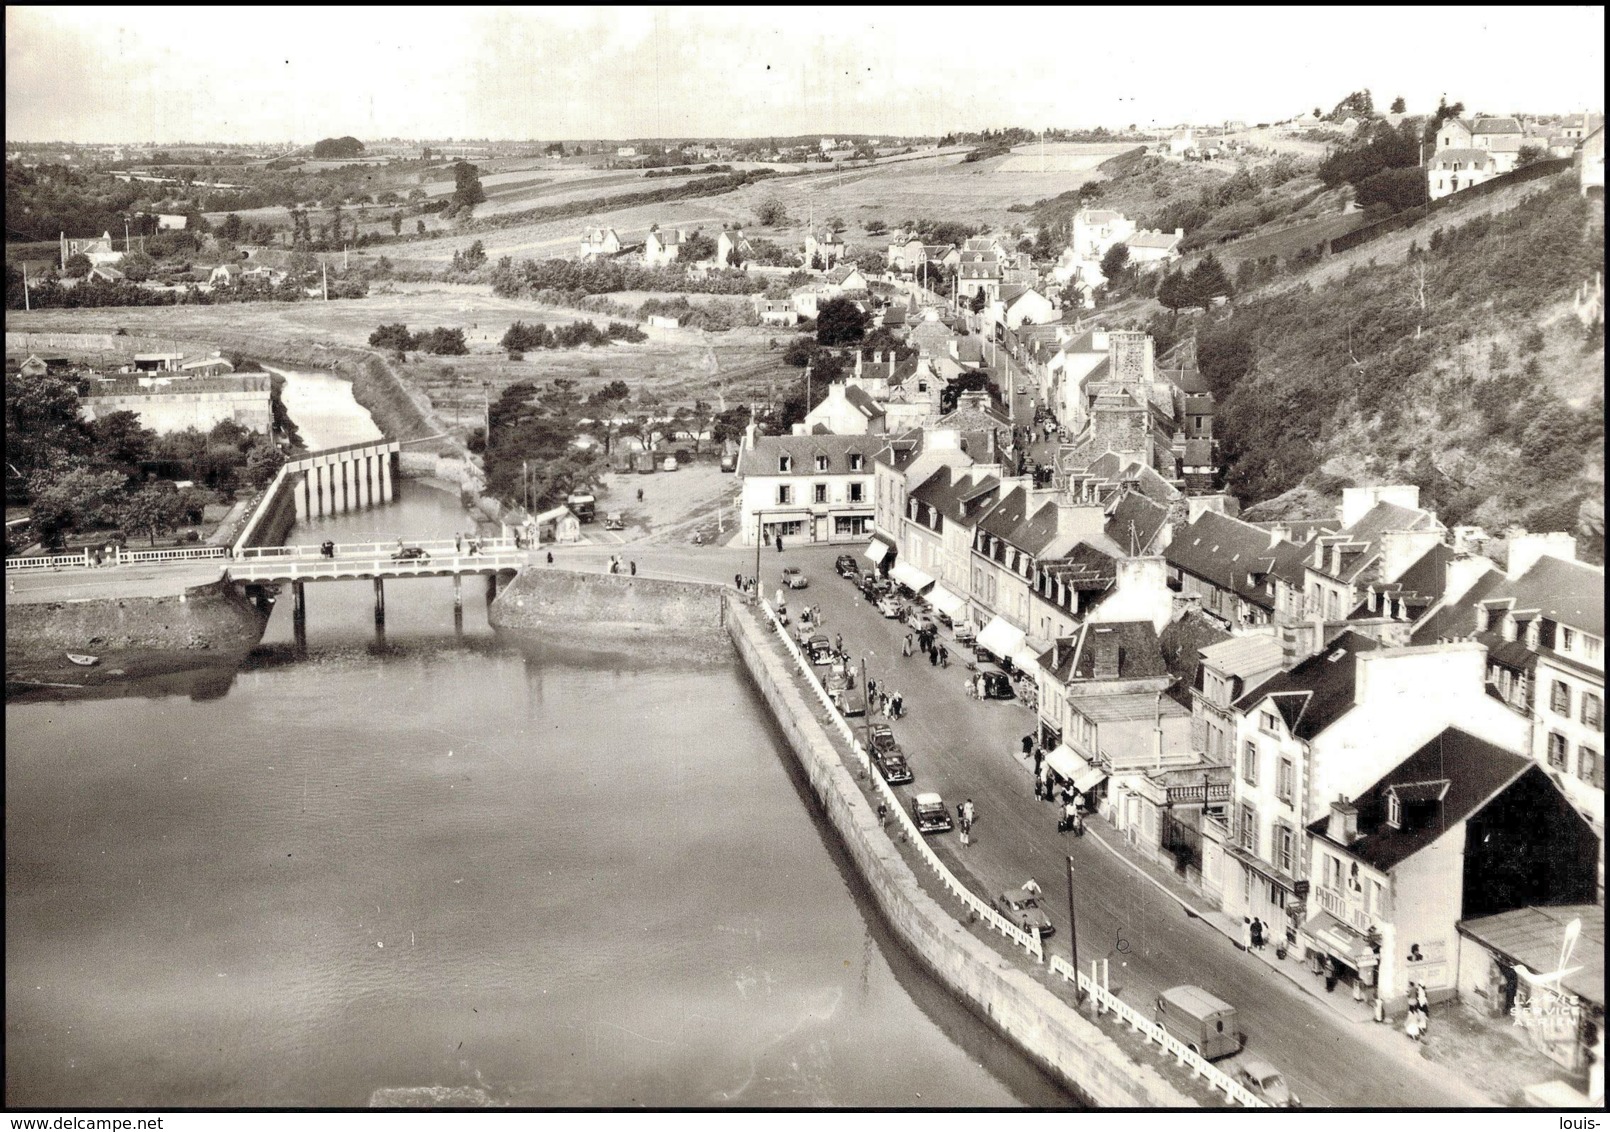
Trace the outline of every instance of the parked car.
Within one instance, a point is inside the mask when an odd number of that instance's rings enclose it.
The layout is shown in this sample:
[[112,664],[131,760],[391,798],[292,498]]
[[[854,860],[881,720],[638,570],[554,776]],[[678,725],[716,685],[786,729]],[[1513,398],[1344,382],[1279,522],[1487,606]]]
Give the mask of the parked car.
[[892,619],[901,617],[903,610],[902,603],[893,594],[885,594],[877,600],[877,609],[883,617]]
[[802,589],[808,587],[808,579],[798,567],[787,567],[782,570],[781,577],[782,584],[791,589]]
[[912,782],[914,777],[902,749],[896,744],[892,743],[881,749],[875,748],[871,754],[871,761],[888,783],[897,785]]
[[429,561],[430,555],[420,546],[403,546],[391,553],[391,561]]
[[989,699],[1008,700],[1016,697],[1010,678],[1003,672],[991,670],[987,670],[981,673],[983,680],[983,699]]
[[1269,1063],[1257,1058],[1247,1058],[1235,1073],[1236,1080],[1255,1096],[1274,1107],[1301,1107],[1300,1100],[1291,1093],[1282,1073]]
[[605,530],[616,531],[624,529],[624,522],[621,513],[617,512],[611,512],[607,515],[605,523]]
[[1190,1050],[1209,1060],[1230,1055],[1239,1051],[1242,1039],[1235,1007],[1193,985],[1181,985],[1166,990],[1155,1000],[1154,1021]]
[[963,621],[955,626],[954,636],[959,645],[971,645],[976,639],[976,631],[970,623]]
[[858,564],[852,555],[838,555],[835,561],[835,570],[839,576],[847,578],[857,578],[859,574]]
[[911,807],[913,819],[919,831],[924,834],[950,831],[953,827],[952,818],[940,795],[936,793],[920,793],[911,800]]
[[898,746],[891,728],[886,724],[874,724],[870,726],[869,737],[870,746],[874,751],[884,749],[894,748]]
[[1037,897],[1021,888],[1005,890],[998,894],[994,901],[996,909],[1013,925],[1023,931],[1037,930],[1042,937],[1052,934],[1054,929],[1046,913],[1040,906]]
[[835,658],[831,640],[825,635],[819,634],[810,638],[806,645],[806,649],[814,665],[827,665],[832,663]]
[[918,632],[925,630],[935,630],[937,626],[932,616],[925,612],[913,608],[908,611],[907,622],[911,629]]

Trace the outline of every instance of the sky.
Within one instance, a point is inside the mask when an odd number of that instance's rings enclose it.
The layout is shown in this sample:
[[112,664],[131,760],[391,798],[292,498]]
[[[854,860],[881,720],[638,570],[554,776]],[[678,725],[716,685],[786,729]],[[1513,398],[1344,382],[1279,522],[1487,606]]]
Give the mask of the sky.
[[1475,113],[1559,113],[1604,107],[1604,8],[1514,8],[1022,8],[973,4],[959,7],[623,8],[286,8],[6,7],[6,133],[12,141],[308,143],[327,136],[562,140],[858,134],[937,135],[958,130],[1275,121],[1318,106],[1327,111],[1351,91],[1368,87],[1381,111],[1400,94],[1412,113],[1429,113],[1443,94]]

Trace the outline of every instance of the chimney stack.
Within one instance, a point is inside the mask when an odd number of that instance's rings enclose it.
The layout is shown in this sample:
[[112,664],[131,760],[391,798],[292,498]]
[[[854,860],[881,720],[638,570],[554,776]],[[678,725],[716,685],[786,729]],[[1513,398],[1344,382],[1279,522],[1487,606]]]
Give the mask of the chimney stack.
[[1332,802],[1328,819],[1327,836],[1332,840],[1343,846],[1351,845],[1358,837],[1358,811],[1356,806],[1348,802],[1344,797],[1338,796],[1337,800]]
[[1114,631],[1109,628],[1094,627],[1089,642],[1092,653],[1093,670],[1092,675],[1094,679],[1118,679],[1120,672],[1120,649]]

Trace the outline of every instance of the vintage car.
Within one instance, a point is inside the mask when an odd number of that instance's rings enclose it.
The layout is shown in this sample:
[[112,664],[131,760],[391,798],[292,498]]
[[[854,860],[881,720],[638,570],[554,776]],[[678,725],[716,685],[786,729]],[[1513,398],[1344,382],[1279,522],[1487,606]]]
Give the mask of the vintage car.
[[991,670],[987,670],[980,673],[983,679],[983,699],[1011,700],[1015,698],[1015,693],[1010,678],[1003,672]]
[[860,572],[856,561],[851,555],[840,555],[836,558],[834,568],[839,576],[853,579],[858,578]]
[[608,513],[604,526],[605,530],[612,531],[624,530],[624,522],[622,514],[618,511]]
[[859,587],[862,593],[870,600],[874,600],[891,591],[894,584],[886,579],[880,578],[871,570],[860,575]]
[[885,780],[891,784],[903,784],[913,781],[913,775],[903,752],[898,745],[892,743],[885,747],[871,751],[871,760]]
[[912,817],[919,831],[924,834],[950,831],[953,827],[953,822],[950,814],[940,795],[936,793],[922,793],[915,796],[911,802]]
[[958,644],[970,646],[976,639],[976,631],[971,624],[964,621],[955,625],[954,636]]
[[833,663],[835,656],[831,641],[825,634],[818,634],[810,638],[805,645],[813,665],[827,665]]
[[995,898],[994,903],[997,910],[1016,927],[1025,932],[1037,930],[1042,937],[1053,934],[1054,928],[1035,895],[1021,888],[1002,891]]
[[929,613],[919,610],[914,607],[907,612],[907,623],[912,630],[919,632],[926,630],[932,631],[938,629],[935,620]]
[[391,561],[429,561],[430,555],[420,546],[403,546],[392,552]]
[[877,600],[877,609],[883,617],[892,619],[901,617],[904,606],[893,594],[885,594]]
[[808,587],[808,578],[798,567],[787,567],[782,570],[781,577],[782,584],[790,589],[802,589]]
[[1282,1073],[1269,1063],[1257,1058],[1247,1058],[1235,1073],[1236,1080],[1251,1093],[1273,1107],[1301,1107],[1299,1099],[1291,1093]]
[[892,729],[886,724],[872,724],[869,730],[869,743],[873,751],[898,747]]

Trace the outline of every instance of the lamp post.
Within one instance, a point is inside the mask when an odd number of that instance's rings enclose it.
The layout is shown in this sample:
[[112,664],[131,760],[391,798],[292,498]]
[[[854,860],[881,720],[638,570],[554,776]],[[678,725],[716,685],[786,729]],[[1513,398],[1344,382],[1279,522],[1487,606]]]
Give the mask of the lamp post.
[[1079,965],[1076,931],[1076,917],[1074,893],[1074,864],[1072,856],[1067,856],[1069,924],[1069,938],[1074,976],[1074,985],[1077,1004],[1082,1004],[1083,994],[1078,981]]

